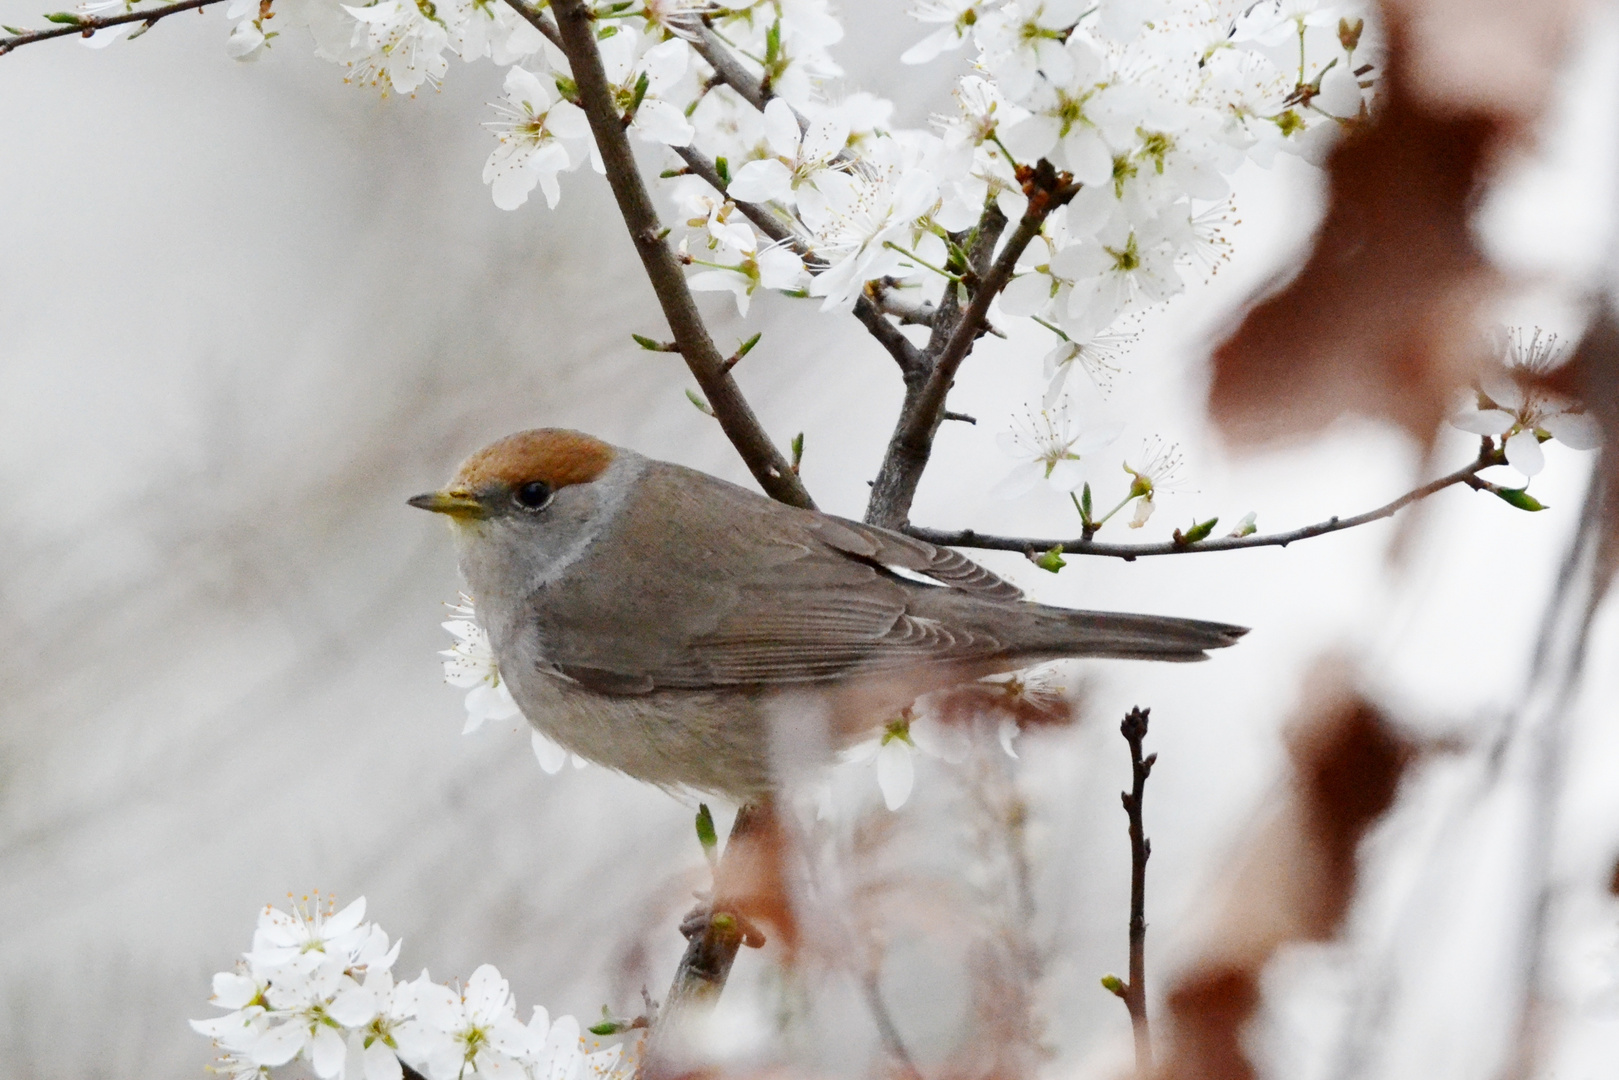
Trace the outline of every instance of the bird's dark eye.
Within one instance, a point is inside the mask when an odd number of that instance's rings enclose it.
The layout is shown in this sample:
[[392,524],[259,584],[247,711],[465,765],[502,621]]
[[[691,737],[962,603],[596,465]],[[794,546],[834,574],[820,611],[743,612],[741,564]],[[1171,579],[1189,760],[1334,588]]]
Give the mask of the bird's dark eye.
[[536,511],[544,508],[552,498],[553,490],[549,484],[543,481],[532,481],[524,484],[515,490],[513,497],[515,502],[521,507],[527,510]]

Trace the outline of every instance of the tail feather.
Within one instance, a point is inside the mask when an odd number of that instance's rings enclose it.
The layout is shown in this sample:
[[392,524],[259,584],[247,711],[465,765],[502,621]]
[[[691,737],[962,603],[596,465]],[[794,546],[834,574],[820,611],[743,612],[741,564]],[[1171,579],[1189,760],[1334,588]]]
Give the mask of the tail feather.
[[1092,657],[1194,662],[1208,659],[1207,651],[1231,646],[1248,632],[1247,628],[1224,623],[1165,616],[1077,610],[1027,603],[978,605],[973,623],[1003,643],[1009,656],[1032,661],[1077,657]]
[[1039,619],[1031,620],[1030,632],[1020,640],[1009,642],[1014,653],[1055,657],[1101,657],[1192,662],[1209,659],[1207,651],[1231,646],[1247,633],[1247,628],[1228,624],[1175,617],[1041,608]]

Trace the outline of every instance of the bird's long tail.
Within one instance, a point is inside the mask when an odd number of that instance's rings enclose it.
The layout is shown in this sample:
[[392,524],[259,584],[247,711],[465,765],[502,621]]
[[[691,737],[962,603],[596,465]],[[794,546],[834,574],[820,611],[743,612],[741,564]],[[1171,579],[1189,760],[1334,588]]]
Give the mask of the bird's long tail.
[[[1000,636],[1012,656],[1033,660],[1075,657],[1098,657],[1193,662],[1208,659],[1207,651],[1232,646],[1247,632],[1247,628],[1223,623],[1163,616],[1075,610],[1019,602],[1015,619],[1002,621],[992,630]],[[1007,626],[1016,628],[1007,634]]]

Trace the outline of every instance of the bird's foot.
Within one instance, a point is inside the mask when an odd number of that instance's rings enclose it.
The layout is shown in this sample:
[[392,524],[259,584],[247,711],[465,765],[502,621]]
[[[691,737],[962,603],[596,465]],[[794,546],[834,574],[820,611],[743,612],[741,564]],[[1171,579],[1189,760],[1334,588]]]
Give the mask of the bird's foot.
[[680,931],[687,940],[712,930],[721,934],[737,934],[742,944],[752,948],[762,947],[766,941],[765,935],[747,918],[733,911],[715,910],[711,897],[707,894],[698,893],[698,904],[684,917],[680,925]]

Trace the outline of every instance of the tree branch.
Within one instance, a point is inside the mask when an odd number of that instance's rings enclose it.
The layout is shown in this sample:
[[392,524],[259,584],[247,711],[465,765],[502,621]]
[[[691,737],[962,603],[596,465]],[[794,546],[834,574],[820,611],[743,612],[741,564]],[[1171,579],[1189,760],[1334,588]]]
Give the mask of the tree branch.
[[1148,1078],[1153,1072],[1153,1057],[1146,1003],[1145,976],[1145,947],[1146,925],[1144,914],[1146,868],[1151,852],[1151,844],[1144,834],[1142,807],[1145,785],[1157,757],[1156,753],[1142,757],[1143,742],[1147,732],[1150,711],[1134,707],[1121,724],[1121,733],[1127,741],[1131,752],[1133,784],[1131,791],[1120,793],[1128,817],[1132,859],[1129,935],[1129,980],[1113,991],[1124,1001],[1130,1016],[1135,1041],[1137,1077]]
[[1007,221],[992,202],[984,209],[966,278],[975,287],[967,308],[959,314],[954,290],[947,289],[933,319],[933,334],[925,354],[932,359],[924,378],[908,383],[906,396],[871,494],[865,521],[888,528],[905,527],[917,487],[931,455],[934,437],[944,418],[946,399],[960,365],[986,327],[989,305],[1012,278],[1019,257],[1040,231],[1048,214],[1072,198],[1077,189],[1047,168],[1030,172],[1026,185],[1029,207],[998,257],[986,266]]
[[219,0],[180,0],[178,2],[144,10],[131,11],[121,15],[104,17],[80,15],[74,23],[57,24],[49,28],[0,38],[0,57],[23,45],[45,40],[76,34],[87,37],[96,30],[142,21],[148,28],[163,18],[185,11],[196,10],[221,1]]
[[522,0],[507,0],[508,4],[547,39],[561,51],[563,46],[560,34],[555,24],[546,16],[542,10]]
[[680,351],[726,434],[766,494],[788,504],[813,508],[813,501],[784,456],[769,439],[730,373],[706,328],[642,180],[609,87],[594,35],[592,15],[583,0],[553,0],[562,51],[567,55],[592,132],[621,212]]
[[1272,546],[1285,547],[1294,542],[1345,530],[1389,517],[1406,506],[1459,483],[1477,490],[1497,492],[1501,488],[1476,476],[1486,467],[1505,464],[1505,455],[1491,445],[1471,464],[1410,491],[1379,508],[1347,518],[1333,517],[1322,522],[1275,534],[1212,538],[1188,544],[1171,541],[1137,544],[1103,543],[1081,537],[1072,540],[1008,537],[980,534],[973,530],[948,531],[908,526],[901,529],[909,535],[942,546],[1014,551],[1032,554],[1059,548],[1064,555],[1075,554],[1114,557],[1130,562],[1139,557],[1233,550]]
[[710,26],[705,23],[700,28],[700,32],[692,43],[693,48],[714,70],[719,79],[734,90],[756,109],[762,112],[773,96],[760,79],[754,77],[732,53],[726,44]]

